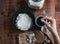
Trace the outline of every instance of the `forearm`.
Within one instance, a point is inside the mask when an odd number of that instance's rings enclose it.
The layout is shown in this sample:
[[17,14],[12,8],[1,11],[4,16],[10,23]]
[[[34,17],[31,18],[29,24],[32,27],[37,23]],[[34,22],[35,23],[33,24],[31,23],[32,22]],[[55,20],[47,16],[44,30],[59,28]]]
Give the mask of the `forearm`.
[[60,44],[60,38],[57,32],[58,31],[54,32],[52,30],[51,34],[52,33],[54,40],[54,44]]

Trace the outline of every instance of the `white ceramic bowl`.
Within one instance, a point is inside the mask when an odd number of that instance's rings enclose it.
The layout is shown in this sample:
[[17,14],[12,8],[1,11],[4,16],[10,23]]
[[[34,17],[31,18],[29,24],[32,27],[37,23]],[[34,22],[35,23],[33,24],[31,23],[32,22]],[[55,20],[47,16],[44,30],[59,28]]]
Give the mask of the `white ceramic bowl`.
[[26,0],[27,3],[30,8],[38,9],[42,9],[44,4],[45,0]]

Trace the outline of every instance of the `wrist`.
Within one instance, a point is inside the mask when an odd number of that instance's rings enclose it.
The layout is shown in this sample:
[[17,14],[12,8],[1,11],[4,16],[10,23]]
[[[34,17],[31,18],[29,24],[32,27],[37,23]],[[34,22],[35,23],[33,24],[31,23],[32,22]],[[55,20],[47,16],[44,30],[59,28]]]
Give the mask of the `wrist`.
[[52,33],[51,31],[52,35],[58,37],[59,36],[57,31],[52,31]]

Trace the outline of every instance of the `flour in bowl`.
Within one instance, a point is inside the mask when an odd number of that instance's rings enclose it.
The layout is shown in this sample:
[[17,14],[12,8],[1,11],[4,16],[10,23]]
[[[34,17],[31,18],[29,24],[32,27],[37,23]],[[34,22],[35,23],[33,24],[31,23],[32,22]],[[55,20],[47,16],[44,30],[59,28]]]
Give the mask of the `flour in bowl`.
[[32,0],[28,0],[30,5],[30,6],[39,7],[41,9],[43,7],[45,0],[36,0],[38,1]]
[[32,21],[31,17],[30,17],[25,13],[21,13],[19,14],[18,15],[16,20],[16,24],[17,28],[23,31],[25,31],[29,29],[31,27]]

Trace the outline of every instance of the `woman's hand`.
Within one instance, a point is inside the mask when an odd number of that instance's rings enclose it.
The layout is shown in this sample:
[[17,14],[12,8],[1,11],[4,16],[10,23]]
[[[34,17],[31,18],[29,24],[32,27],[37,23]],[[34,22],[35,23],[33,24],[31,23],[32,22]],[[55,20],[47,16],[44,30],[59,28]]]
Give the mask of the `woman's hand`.
[[41,20],[47,27],[52,34],[53,35],[54,41],[55,43],[53,44],[60,44],[60,38],[57,31],[56,26],[56,20],[52,17],[44,17],[46,18],[42,18]]
[[54,18],[50,17],[44,17],[46,18],[42,18],[41,20],[48,28],[51,32],[53,31],[54,32],[58,31],[56,29],[56,20]]

